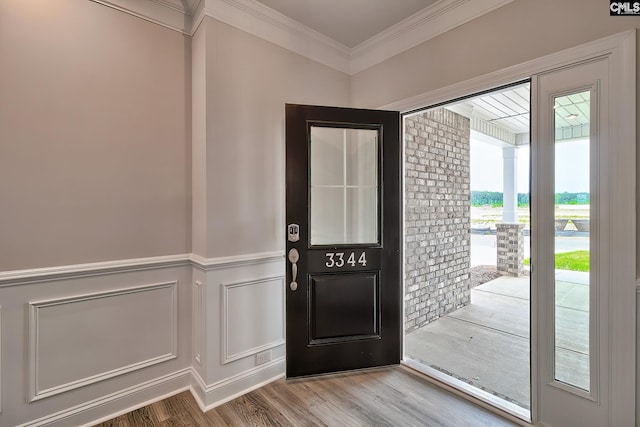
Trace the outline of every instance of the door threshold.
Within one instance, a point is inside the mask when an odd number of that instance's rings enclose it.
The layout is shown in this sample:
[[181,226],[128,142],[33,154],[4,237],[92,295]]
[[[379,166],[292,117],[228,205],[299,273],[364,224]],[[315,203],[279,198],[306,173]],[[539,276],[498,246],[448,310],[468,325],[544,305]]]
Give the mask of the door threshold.
[[460,380],[445,374],[433,368],[411,359],[403,359],[401,362],[401,367],[418,374],[433,383],[456,395],[471,401],[486,409],[522,426],[531,426],[531,412],[526,409],[491,394],[485,391],[472,386]]
[[402,366],[399,364],[393,364],[389,365],[376,366],[363,368],[333,372],[315,374],[303,376],[291,377],[285,377],[286,382],[291,382],[308,380],[318,378],[322,378],[341,377],[364,372],[369,372],[387,369]]

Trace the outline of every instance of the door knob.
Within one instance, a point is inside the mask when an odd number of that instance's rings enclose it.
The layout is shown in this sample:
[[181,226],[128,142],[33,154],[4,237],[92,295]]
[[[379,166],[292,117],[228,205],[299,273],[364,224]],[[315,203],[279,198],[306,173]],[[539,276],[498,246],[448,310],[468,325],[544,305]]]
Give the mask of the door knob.
[[288,260],[291,262],[292,266],[292,280],[290,284],[290,288],[293,292],[294,291],[296,290],[298,285],[296,281],[297,277],[297,263],[299,259],[299,253],[296,248],[292,248],[288,253]]

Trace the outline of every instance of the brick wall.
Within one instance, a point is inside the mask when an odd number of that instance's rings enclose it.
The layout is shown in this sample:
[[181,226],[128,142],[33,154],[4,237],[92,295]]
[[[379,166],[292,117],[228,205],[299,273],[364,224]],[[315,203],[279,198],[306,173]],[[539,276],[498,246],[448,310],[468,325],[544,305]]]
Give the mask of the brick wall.
[[470,134],[469,119],[443,108],[430,111],[405,119],[406,150],[405,155],[405,175],[406,205],[405,209],[406,265],[405,315],[407,333],[470,303],[469,277],[470,257]]

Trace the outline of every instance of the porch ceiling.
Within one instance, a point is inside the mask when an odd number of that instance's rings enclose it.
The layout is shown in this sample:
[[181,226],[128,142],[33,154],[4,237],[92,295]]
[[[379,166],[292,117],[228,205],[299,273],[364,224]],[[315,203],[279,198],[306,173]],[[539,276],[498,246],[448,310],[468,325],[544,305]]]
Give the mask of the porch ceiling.
[[483,95],[479,97],[469,99],[467,102],[472,109],[474,116],[482,120],[500,127],[514,134],[518,134],[529,133],[530,119],[530,85],[527,84],[513,88],[510,88],[499,92]]
[[[472,129],[506,143],[514,145],[520,145],[529,144],[528,135],[530,131],[530,83],[521,85],[467,99],[449,107],[455,111],[468,115],[472,120]],[[556,98],[554,108],[556,112],[556,141],[584,138],[588,137],[589,133],[590,112],[589,107],[589,92],[568,95]]]

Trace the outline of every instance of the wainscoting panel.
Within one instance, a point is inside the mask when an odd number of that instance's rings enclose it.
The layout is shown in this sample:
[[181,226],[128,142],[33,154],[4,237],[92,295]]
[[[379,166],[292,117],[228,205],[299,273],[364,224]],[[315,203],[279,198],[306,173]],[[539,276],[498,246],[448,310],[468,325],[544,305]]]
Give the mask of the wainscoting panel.
[[92,425],[98,420],[112,418],[114,414],[130,410],[189,387],[191,383],[192,349],[192,270],[189,254],[185,254],[11,271],[0,272],[1,332],[1,399],[0,426],[39,426],[58,427]]
[[[191,259],[193,264],[192,279],[202,283],[202,306],[199,310],[202,318],[201,366],[193,359],[194,380],[192,390],[203,410],[210,408],[284,374],[285,363],[284,326],[285,267],[283,251],[275,251],[216,258],[204,258],[192,255]],[[197,346],[194,341],[194,355]],[[194,307],[195,315],[198,309]]]
[[636,351],[636,415],[637,419],[636,424],[640,423],[640,281],[637,281],[636,286]]
[[2,412],[2,306],[0,306],[0,415]]
[[29,303],[29,401],[46,398],[119,375],[166,361],[177,357],[177,281],[163,283]]
[[202,328],[203,310],[203,283],[199,280],[194,282],[193,314],[193,334],[194,360],[200,365],[202,365],[202,334],[203,326]]
[[222,284],[222,316],[223,320],[222,325],[223,363],[228,363],[257,353],[284,344],[284,276],[278,276],[252,280]]
[[[285,368],[284,323],[284,255],[278,251],[210,259],[180,255],[66,266],[0,273],[1,367],[0,426],[49,426],[90,425],[188,388],[192,390],[202,408],[210,408],[282,376]],[[253,355],[267,350],[259,360]]]

